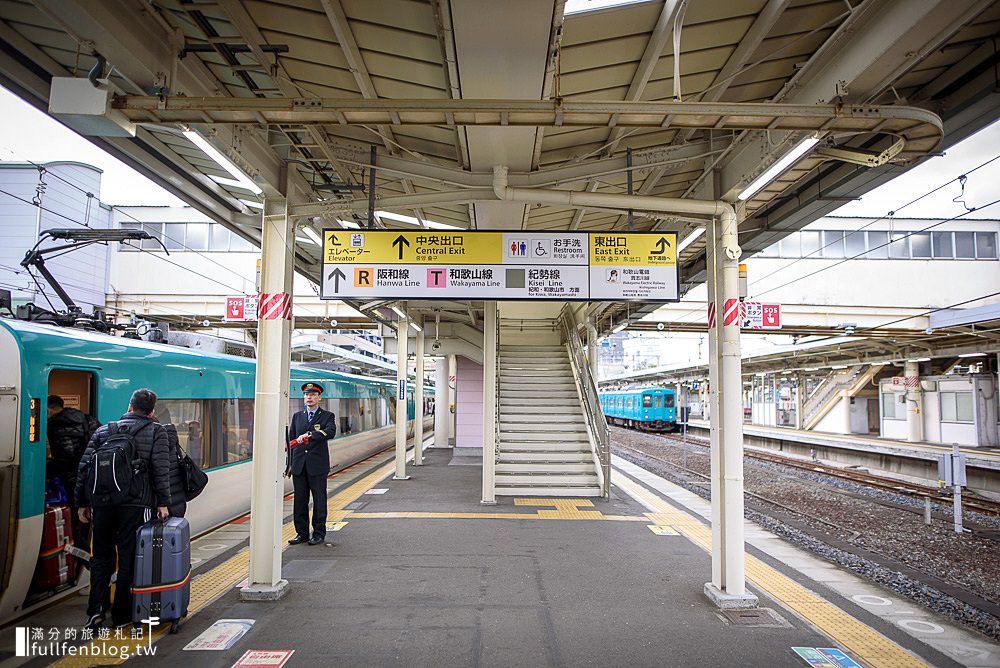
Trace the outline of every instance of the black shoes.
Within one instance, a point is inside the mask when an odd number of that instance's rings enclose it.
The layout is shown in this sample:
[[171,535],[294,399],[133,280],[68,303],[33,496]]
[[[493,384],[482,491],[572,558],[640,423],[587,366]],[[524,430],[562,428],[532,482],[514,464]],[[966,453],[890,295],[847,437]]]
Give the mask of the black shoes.
[[300,544],[308,540],[311,545],[311,540],[304,536],[300,535],[296,535],[294,538],[289,540],[288,543],[290,545],[295,545]]
[[316,534],[314,534],[309,538],[308,543],[310,545],[316,545],[321,543],[324,541],[324,537],[320,536]]
[[95,632],[104,625],[105,619],[103,613],[98,613],[90,616],[84,626],[84,629]]

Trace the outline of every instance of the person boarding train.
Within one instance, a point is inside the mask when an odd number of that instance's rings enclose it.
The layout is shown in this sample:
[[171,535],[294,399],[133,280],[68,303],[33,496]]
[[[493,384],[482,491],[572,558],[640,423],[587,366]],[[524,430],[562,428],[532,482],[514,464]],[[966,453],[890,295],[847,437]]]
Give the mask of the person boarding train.
[[[332,412],[322,409],[319,405],[324,387],[319,383],[309,382],[302,385],[304,409],[295,413],[292,417],[289,432],[289,454],[286,476],[292,476],[294,490],[293,513],[296,536],[287,542],[294,545],[306,542],[310,545],[320,544],[325,540],[327,509],[327,490],[326,481],[330,468],[328,441],[336,436],[336,417]],[[309,496],[313,501],[312,533],[309,532]]]

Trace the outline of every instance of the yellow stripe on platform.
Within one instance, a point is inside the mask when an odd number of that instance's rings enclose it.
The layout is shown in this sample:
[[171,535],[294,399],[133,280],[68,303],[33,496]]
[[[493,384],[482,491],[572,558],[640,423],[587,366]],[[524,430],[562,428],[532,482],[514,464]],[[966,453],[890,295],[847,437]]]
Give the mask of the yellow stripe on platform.
[[[796,613],[836,643],[853,653],[856,659],[871,668],[917,668],[929,666],[924,661],[815,593],[750,554],[745,554],[746,575],[748,580],[771,597]],[[712,541],[710,528],[692,515],[680,510],[649,490],[623,475],[615,477],[615,484],[651,510],[646,516],[656,524],[668,524],[707,552],[711,553]]]
[[[249,567],[249,549],[244,549],[222,563],[197,576],[192,580],[188,615],[189,619],[236,586],[239,582],[248,577]],[[65,657],[51,664],[60,668],[87,668],[94,665],[120,665],[148,646],[148,639],[115,639],[113,630],[111,638],[104,640],[96,639],[82,647],[88,656]],[[336,494],[328,500],[328,521],[338,521],[351,512],[344,507],[356,500],[368,489],[390,474],[395,467],[391,461]],[[287,549],[287,541],[295,535],[294,522],[287,522],[282,527],[283,549]],[[153,630],[153,643],[169,631],[169,624],[161,624]]]

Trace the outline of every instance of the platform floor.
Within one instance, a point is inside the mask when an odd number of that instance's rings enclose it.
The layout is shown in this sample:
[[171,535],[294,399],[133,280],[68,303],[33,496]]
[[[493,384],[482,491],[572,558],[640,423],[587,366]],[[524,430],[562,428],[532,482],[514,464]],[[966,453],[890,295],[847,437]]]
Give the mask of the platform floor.
[[[613,497],[609,503],[597,500],[500,498],[496,506],[481,506],[481,467],[444,449],[429,449],[424,467],[407,467],[411,480],[395,481],[390,459],[371,460],[330,478],[329,522],[340,529],[329,532],[327,545],[286,547],[282,559],[291,590],[279,602],[242,602],[237,585],[247,575],[246,523],[234,523],[196,541],[192,552],[200,557],[192,587],[191,614],[176,635],[154,632],[156,655],[132,658],[132,662],[195,666],[233,666],[249,650],[288,652],[286,666],[807,666],[792,648],[838,648],[864,666],[1000,666],[1000,647],[979,635],[955,627],[929,611],[902,600],[747,523],[747,574],[761,610],[729,619],[710,603],[702,589],[710,577],[708,505],[704,500],[622,460],[615,460]],[[221,619],[254,620],[250,630],[227,651],[185,650],[186,645]],[[84,599],[75,596],[18,624],[42,628],[81,623]],[[1,666],[48,665],[51,659],[14,659],[11,632],[0,638]],[[57,665],[110,665],[114,661],[79,658],[60,660]],[[111,638],[94,643],[134,648],[148,641]],[[285,540],[294,533],[286,516]]]

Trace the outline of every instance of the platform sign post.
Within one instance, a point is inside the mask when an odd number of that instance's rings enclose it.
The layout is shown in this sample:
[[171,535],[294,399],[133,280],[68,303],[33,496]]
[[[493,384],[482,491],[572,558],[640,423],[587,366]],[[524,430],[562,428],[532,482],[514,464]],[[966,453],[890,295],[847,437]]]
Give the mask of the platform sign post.
[[962,500],[962,487],[967,485],[966,468],[966,456],[960,453],[958,444],[953,444],[951,453],[939,456],[938,461],[938,474],[939,484],[944,487],[952,487],[953,497],[954,531],[958,533],[963,533]]

